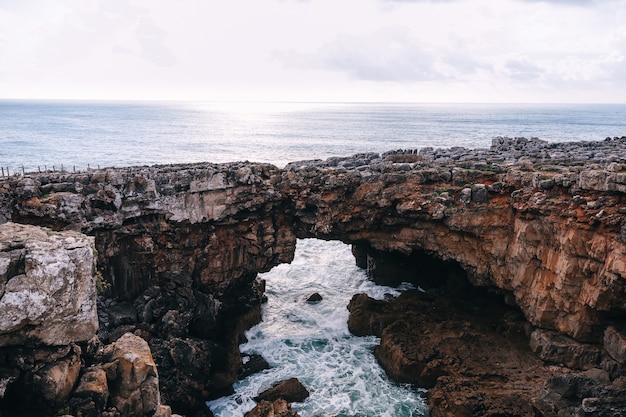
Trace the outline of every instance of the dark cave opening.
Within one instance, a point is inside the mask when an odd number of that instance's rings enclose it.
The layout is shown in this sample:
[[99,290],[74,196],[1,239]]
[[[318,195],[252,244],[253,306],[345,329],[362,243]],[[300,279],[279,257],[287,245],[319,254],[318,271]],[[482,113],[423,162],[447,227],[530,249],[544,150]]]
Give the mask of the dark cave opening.
[[458,262],[451,260],[442,260],[434,255],[421,250],[415,250],[408,255],[397,252],[385,252],[374,249],[367,243],[357,243],[352,246],[352,251],[358,266],[366,270],[369,278],[380,285],[397,286],[404,282],[408,282],[426,291],[437,289],[442,293],[454,295],[462,295],[469,289],[473,287],[468,278],[467,273]]

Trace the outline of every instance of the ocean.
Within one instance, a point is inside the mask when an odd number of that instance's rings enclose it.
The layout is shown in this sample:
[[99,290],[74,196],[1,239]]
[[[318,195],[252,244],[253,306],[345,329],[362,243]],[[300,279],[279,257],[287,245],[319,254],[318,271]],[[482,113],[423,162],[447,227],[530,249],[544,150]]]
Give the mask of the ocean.
[[[280,167],[293,161],[402,149],[461,146],[468,148],[489,147],[494,136],[537,137],[550,141],[603,140],[606,136],[626,136],[626,105],[505,105],[318,103],[245,103],[164,102],[147,103],[0,101],[0,168],[11,175],[42,170],[83,170],[88,168],[199,162],[255,161],[272,163]],[[312,392],[308,400],[293,407],[304,417],[373,417],[378,416],[411,417],[428,415],[423,389],[391,382],[376,362],[371,350],[379,341],[374,337],[353,337],[347,330],[347,304],[353,294],[365,292],[378,299],[404,289],[377,286],[368,280],[363,270],[357,268],[348,246],[342,243],[308,239],[298,241],[295,260],[289,265],[280,265],[261,277],[267,281],[268,302],[263,308],[264,321],[247,332],[248,342],[241,346],[243,353],[262,353],[272,368],[237,382],[234,394],[208,403],[217,417],[241,416],[254,406],[252,398],[275,382],[295,376]],[[321,293],[323,300],[317,304],[306,304],[304,299],[313,292]]]
[[488,147],[495,136],[535,136],[550,141],[600,140],[606,137],[626,135],[626,105],[499,105],[323,103],[229,103],[173,102],[142,103],[136,102],[74,102],[0,101],[0,166],[13,172],[52,169],[81,170],[90,167],[145,165],[193,162],[228,162],[244,160],[272,163],[280,167],[292,161],[350,155],[365,152],[384,152],[388,150],[460,146],[469,148]]

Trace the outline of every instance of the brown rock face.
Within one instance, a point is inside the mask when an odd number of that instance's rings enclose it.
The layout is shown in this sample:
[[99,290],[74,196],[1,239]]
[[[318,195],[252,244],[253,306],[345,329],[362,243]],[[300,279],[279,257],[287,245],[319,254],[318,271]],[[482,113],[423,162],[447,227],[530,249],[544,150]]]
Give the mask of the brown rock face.
[[[452,293],[465,291],[464,283],[458,279],[461,270],[470,285],[494,289],[521,310],[526,320],[541,330],[534,339],[534,350],[555,363],[571,353],[569,361],[582,369],[591,366],[596,357],[569,347],[561,351],[561,334],[579,343],[595,343],[600,351],[599,364],[615,379],[623,369],[621,332],[626,318],[626,160],[623,139],[589,143],[551,144],[538,140],[496,138],[491,149],[424,149],[419,152],[356,155],[352,157],[293,163],[282,169],[266,164],[245,163],[180,165],[99,170],[74,174],[56,173],[4,179],[0,182],[0,220],[80,231],[94,237],[105,297],[100,300],[101,339],[107,344],[128,330],[148,339],[158,365],[173,370],[162,394],[169,400],[178,396],[177,386],[194,393],[180,402],[191,411],[203,409],[205,400],[224,393],[235,380],[241,361],[237,348],[241,329],[259,319],[262,284],[255,279],[257,273],[292,259],[297,236],[336,239],[353,244],[359,260],[375,276],[388,278],[390,271],[427,289],[443,287]],[[360,332],[384,333],[387,326],[408,312],[395,312],[390,316],[350,324]],[[423,273],[434,267],[428,259],[446,263],[444,274]],[[418,268],[403,268],[404,259],[421,262]],[[441,367],[432,363],[428,375],[434,380]],[[16,383],[9,372],[0,385]],[[353,306],[373,314],[377,307]],[[206,352],[200,361],[189,352]],[[590,399],[585,407],[591,410],[596,404]],[[415,365],[420,375],[428,368]],[[452,331],[451,338],[464,339]]]

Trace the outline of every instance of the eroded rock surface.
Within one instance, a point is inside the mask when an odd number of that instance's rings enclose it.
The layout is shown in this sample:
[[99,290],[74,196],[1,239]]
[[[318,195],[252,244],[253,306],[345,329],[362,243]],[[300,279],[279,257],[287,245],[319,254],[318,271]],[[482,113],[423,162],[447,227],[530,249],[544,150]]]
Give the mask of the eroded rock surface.
[[[206,399],[228,392],[242,362],[237,349],[240,331],[258,320],[264,284],[256,279],[257,273],[292,259],[297,236],[341,240],[354,245],[358,262],[380,278],[393,272],[427,289],[443,287],[450,291],[463,291],[457,271],[465,273],[468,285],[491,289],[512,305],[517,306],[534,333],[532,349],[547,362],[584,369],[599,366],[614,382],[623,368],[623,332],[626,307],[626,138],[614,138],[601,142],[553,144],[536,139],[495,138],[491,149],[422,149],[313,161],[295,162],[281,169],[265,164],[246,163],[163,166],[95,170],[77,174],[47,173],[0,181],[0,220],[47,226],[56,230],[77,230],[95,237],[99,271],[104,279],[100,316],[102,343],[110,343],[129,330],[148,341],[162,374],[163,395],[169,403],[188,391],[177,406],[200,412]],[[390,317],[359,324],[360,332],[383,332],[406,312],[397,312]],[[448,264],[445,274],[431,274],[432,267],[402,268],[405,257],[429,266],[429,259]],[[451,371],[448,387],[471,384]],[[590,410],[597,406],[591,398],[583,406]],[[436,380],[438,366],[432,365],[431,379]],[[13,379],[11,375],[0,379],[0,386]],[[469,326],[464,332],[478,331]]]
[[94,280],[94,239],[83,234],[70,231],[60,233],[31,226],[12,223],[0,224],[0,346],[22,345],[28,343],[38,343],[54,346],[86,341],[92,338],[98,328],[96,304],[96,290]]

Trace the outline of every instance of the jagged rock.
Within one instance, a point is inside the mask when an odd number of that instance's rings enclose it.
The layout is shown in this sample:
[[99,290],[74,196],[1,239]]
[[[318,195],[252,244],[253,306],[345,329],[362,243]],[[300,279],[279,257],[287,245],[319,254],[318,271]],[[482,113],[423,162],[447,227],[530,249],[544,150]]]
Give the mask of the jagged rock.
[[244,417],[298,417],[299,415],[291,409],[290,405],[286,401],[282,399],[278,399],[272,402],[268,401],[262,401],[258,404],[250,411],[245,414]]
[[612,358],[621,364],[626,366],[626,335],[618,330],[614,326],[610,326],[605,330],[604,337],[604,348]]
[[78,380],[80,368],[80,355],[81,351],[78,346],[73,345],[69,354],[64,358],[49,364],[36,373],[33,378],[33,392],[41,394],[43,398],[40,400],[45,404],[53,404],[55,408],[60,406],[68,400],[75,385]]
[[323,300],[323,297],[318,293],[314,293],[307,297],[306,302],[311,303],[317,303]]
[[289,379],[278,383],[258,395],[255,399],[257,401],[265,401],[272,402],[279,399],[282,399],[288,402],[302,402],[310,395],[307,389],[299,382],[297,378],[291,378]]
[[204,404],[210,397],[217,395],[212,391],[213,387],[211,377],[215,372],[212,365],[216,348],[214,342],[189,338],[174,338],[167,340],[153,338],[149,343],[155,359],[158,363],[160,372],[159,383],[163,401],[176,411],[186,415],[194,415],[200,410],[208,410]]
[[157,368],[148,345],[144,340],[128,332],[115,342],[105,348],[104,358],[111,366],[114,376],[110,384],[110,403],[124,416],[151,416],[156,413],[162,413],[166,411],[161,406]]
[[555,332],[538,329],[533,331],[530,337],[530,346],[532,351],[543,360],[550,363],[563,364],[570,368],[583,370],[598,366],[601,356],[601,350],[599,346],[582,343],[578,342],[571,338]]
[[611,417],[622,416],[626,411],[626,390],[622,387],[615,386],[610,384],[606,375],[601,372],[587,372],[583,373],[565,374],[553,377],[548,380],[543,388],[533,400],[533,407],[543,415],[549,417],[571,415],[586,417]]
[[268,363],[261,355],[255,354],[250,354],[242,356],[242,366],[238,372],[237,376],[239,380],[246,378],[246,377],[270,368]]
[[[235,378],[241,360],[238,349],[241,320],[249,324],[258,318],[259,297],[255,282],[255,274],[292,259],[296,238],[336,239],[363,245],[383,255],[375,265],[380,273],[381,260],[419,254],[450,263],[467,274],[467,285],[491,288],[505,294],[508,302],[517,305],[532,326],[561,333],[581,342],[603,344],[608,324],[621,329],[626,303],[626,273],[624,228],[626,224],[626,154],[623,140],[555,144],[532,138],[497,138],[490,149],[471,150],[464,148],[409,150],[382,155],[368,154],[293,163],[280,170],[272,165],[248,163],[176,165],[99,170],[76,174],[48,173],[0,180],[0,223],[7,220],[82,231],[95,237],[102,282],[109,285],[108,296],[134,305],[138,323],[131,323],[133,314],[101,312],[103,341],[129,329],[153,341],[159,362],[173,369],[169,346],[159,345],[165,339],[198,340],[210,350],[203,358],[221,366],[201,365],[210,375],[204,383],[178,370],[167,386],[173,398],[179,386],[194,386],[195,404],[226,391]],[[452,268],[444,267],[435,277],[427,289],[440,287],[440,292],[461,293],[468,288],[454,277]],[[600,364],[614,376],[622,375],[623,365],[603,353]],[[421,286],[413,268],[399,268],[407,279]],[[435,381],[441,367],[433,363],[426,374]],[[619,355],[610,337],[606,344],[612,355]],[[0,294],[15,278],[8,282],[0,280]],[[155,287],[161,292],[143,297]],[[185,363],[179,369],[197,369]]]
[[41,343],[49,345],[68,345],[73,342],[87,341],[93,337],[98,327],[98,319],[96,309],[96,291],[94,283],[94,238],[75,232],[57,232],[33,226],[6,223],[0,225],[0,346],[19,345],[26,343]]
[[380,337],[383,331],[388,325],[397,320],[396,316],[384,311],[388,304],[386,301],[375,300],[365,294],[354,295],[347,307],[350,312],[348,323],[349,332],[357,336],[374,335]]
[[0,374],[3,382],[0,398],[0,410],[8,416],[35,415],[47,416],[52,414],[67,402],[78,380],[81,364],[81,348],[73,344],[68,346],[31,348],[23,347],[8,347],[0,348]]
[[[534,416],[530,401],[552,372],[528,350],[522,317],[503,302],[501,297],[475,289],[465,294],[450,295],[442,287],[425,293],[417,290],[408,291],[386,302],[377,301],[363,295],[353,297],[350,315],[364,315],[367,322],[386,323],[382,332],[380,345],[375,348],[375,356],[390,377],[397,381],[411,383],[429,389],[428,401],[431,415],[440,417],[488,415]],[[365,308],[369,304],[374,308]]]
[[109,392],[106,372],[100,367],[89,369],[83,374],[70,402],[70,407],[85,416],[98,416],[104,410],[107,405],[109,397]]

